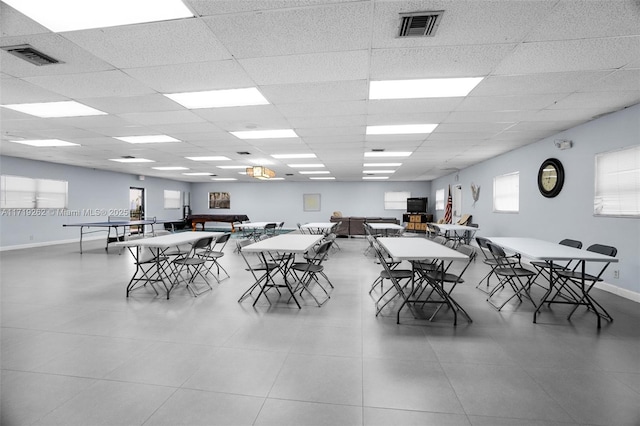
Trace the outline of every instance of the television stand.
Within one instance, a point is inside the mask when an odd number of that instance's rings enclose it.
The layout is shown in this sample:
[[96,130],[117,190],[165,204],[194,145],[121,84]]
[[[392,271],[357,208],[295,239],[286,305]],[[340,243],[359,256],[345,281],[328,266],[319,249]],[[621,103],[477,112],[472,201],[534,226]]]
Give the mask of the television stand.
[[403,222],[407,223],[406,230],[410,232],[426,233],[427,229],[427,223],[433,222],[433,215],[425,213],[404,213],[403,216]]

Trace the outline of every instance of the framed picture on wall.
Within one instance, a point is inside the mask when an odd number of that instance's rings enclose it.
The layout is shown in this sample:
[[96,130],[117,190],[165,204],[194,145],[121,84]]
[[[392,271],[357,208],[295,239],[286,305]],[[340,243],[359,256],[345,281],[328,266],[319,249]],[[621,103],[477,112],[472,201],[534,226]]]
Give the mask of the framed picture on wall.
[[321,199],[320,194],[303,194],[303,211],[321,211]]
[[230,209],[230,194],[227,192],[209,192],[209,209]]

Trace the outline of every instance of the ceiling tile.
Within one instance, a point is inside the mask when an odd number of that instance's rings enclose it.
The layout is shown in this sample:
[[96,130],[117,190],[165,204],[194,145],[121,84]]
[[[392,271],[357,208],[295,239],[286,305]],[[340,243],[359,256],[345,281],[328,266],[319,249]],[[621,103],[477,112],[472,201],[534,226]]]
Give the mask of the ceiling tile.
[[213,61],[177,64],[161,66],[125,69],[126,73],[142,82],[149,87],[161,93],[173,93],[249,87],[254,87],[255,83],[236,61],[229,60]]
[[64,37],[109,63],[118,68],[130,68],[228,59],[231,57],[227,50],[218,42],[213,34],[200,19],[193,18],[122,26],[76,31],[63,33]]
[[367,50],[358,50],[360,51],[307,54],[274,57],[243,59],[238,61],[256,83],[260,85],[296,83],[338,81],[367,79],[369,60]]
[[79,74],[75,74],[29,77],[24,80],[41,87],[45,89],[68,97],[73,99],[82,98],[116,96],[127,96],[149,94],[154,93],[154,91],[141,83],[118,70],[111,70],[110,71],[92,72]]
[[[369,20],[362,17],[368,17],[373,6],[371,2],[358,2],[323,7],[283,9],[238,15],[225,15],[202,18],[224,44],[234,57],[239,59],[312,53],[359,50],[368,48],[371,29]],[[237,34],[246,34],[251,36],[238,37]]]

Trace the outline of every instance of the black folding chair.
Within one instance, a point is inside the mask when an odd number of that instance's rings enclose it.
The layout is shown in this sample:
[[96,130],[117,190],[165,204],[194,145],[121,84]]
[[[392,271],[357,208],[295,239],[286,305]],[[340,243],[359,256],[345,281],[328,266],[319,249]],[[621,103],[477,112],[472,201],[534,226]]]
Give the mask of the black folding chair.
[[[487,242],[487,246],[496,261],[496,266],[493,271],[500,280],[493,290],[488,295],[487,301],[499,311],[512,299],[517,297],[521,303],[523,296],[530,300],[535,307],[537,307],[530,294],[530,288],[532,284],[532,279],[537,273],[512,262],[501,247],[491,242]],[[514,294],[509,297],[499,306],[494,304],[490,299],[501,290],[505,288],[507,284],[513,289]]]

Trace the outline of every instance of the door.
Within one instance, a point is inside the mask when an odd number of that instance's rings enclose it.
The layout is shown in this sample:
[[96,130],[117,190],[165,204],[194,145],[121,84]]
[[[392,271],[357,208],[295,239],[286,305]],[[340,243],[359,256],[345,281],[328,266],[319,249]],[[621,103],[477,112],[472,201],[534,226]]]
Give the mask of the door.
[[452,223],[457,223],[460,219],[462,215],[462,189],[461,185],[455,185],[452,189]]
[[[145,192],[144,188],[130,187],[129,201],[130,209],[129,208],[130,215],[129,219],[133,221],[137,220],[141,220],[145,218],[144,205],[145,207]],[[140,233],[144,231],[143,226],[132,226],[129,231],[133,234]]]

